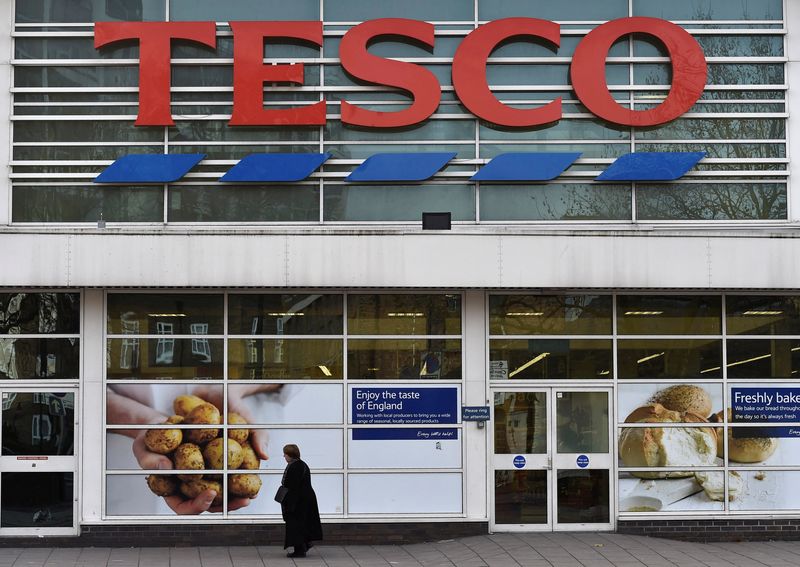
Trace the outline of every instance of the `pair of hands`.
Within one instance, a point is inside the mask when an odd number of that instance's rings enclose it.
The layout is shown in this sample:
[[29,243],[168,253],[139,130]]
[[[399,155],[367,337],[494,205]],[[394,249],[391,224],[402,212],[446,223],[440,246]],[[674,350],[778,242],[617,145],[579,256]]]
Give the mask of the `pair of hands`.
[[[206,512],[221,512],[224,507],[212,505],[217,493],[213,490],[207,490],[190,500],[185,500],[178,495],[164,497],[165,502],[177,515],[196,515]],[[252,414],[243,399],[247,397],[262,392],[274,392],[280,390],[281,385],[266,384],[249,386],[240,385],[229,386],[228,397],[228,413],[239,413],[249,424],[254,422]],[[173,470],[173,464],[167,456],[149,451],[143,441],[147,430],[140,430],[134,439],[132,447],[133,453],[141,468],[149,470]],[[221,386],[197,386],[191,393],[213,404],[224,414],[224,405],[223,392]],[[270,433],[264,429],[250,430],[249,441],[259,459],[268,461],[267,447]],[[237,497],[228,499],[228,510],[232,511],[249,505],[251,499]]]

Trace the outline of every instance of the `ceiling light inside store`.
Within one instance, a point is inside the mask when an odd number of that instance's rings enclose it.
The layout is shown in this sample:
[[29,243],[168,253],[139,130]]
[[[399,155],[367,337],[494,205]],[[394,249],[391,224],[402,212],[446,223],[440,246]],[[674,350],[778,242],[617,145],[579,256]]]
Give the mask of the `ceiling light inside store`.
[[391,312],[386,314],[389,317],[421,317],[426,314],[419,312]]
[[332,375],[331,371],[329,370],[327,366],[323,365],[319,365],[318,367],[323,373],[326,377],[331,377]]
[[703,373],[713,372],[712,371],[720,370],[721,367],[717,366],[719,367],[715,367],[703,370],[700,371],[701,375]]
[[792,352],[799,351],[800,351],[800,347],[795,347],[791,349]]
[[598,372],[598,375],[602,376],[611,374],[610,373],[610,370],[605,370]]
[[637,363],[640,364],[647,361],[654,359],[661,356],[665,355],[665,352],[662,352],[647,356],[637,360]]
[[301,312],[271,312],[266,314],[269,316],[277,317],[296,316],[304,316],[305,314]]
[[509,374],[509,378],[511,378],[534,364],[535,364],[542,360],[551,354],[548,352],[543,352],[537,356],[527,362],[516,369]]
[[511,317],[517,317],[538,316],[542,316],[545,314],[542,312],[508,312],[504,315]]
[[147,316],[150,317],[186,317],[187,315],[183,313],[148,313]]
[[659,315],[663,314],[663,311],[628,311],[624,313],[626,314],[624,315],[642,316],[652,316]]
[[765,311],[750,310],[752,311],[745,311],[742,315],[761,316],[780,315],[784,311],[769,311],[763,310]]
[[727,365],[729,367],[748,363],[760,360],[771,357],[773,354],[767,354],[743,360],[734,362]]

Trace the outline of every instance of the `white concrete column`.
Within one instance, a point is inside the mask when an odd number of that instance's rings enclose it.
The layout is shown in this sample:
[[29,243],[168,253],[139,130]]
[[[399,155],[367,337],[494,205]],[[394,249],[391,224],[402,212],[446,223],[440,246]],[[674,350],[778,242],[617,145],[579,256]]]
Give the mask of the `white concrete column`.
[[[465,313],[464,325],[465,337],[463,348],[465,353],[465,367],[463,404],[473,406],[488,405],[487,394],[487,333],[485,295],[484,291],[468,291],[464,293]],[[479,428],[477,422],[466,422],[464,426],[466,479],[466,516],[473,520],[487,520],[488,500],[487,467],[489,421],[484,428]]]
[[11,35],[13,27],[14,13],[14,0],[0,1],[0,140],[2,140],[0,152],[0,226],[10,224],[11,220],[10,160],[12,155],[11,143],[12,139],[11,120],[11,88],[13,84],[13,73],[11,62],[13,55],[13,43]]
[[787,110],[789,114],[787,122],[787,154],[791,160],[789,164],[789,219],[796,222],[800,221],[800,175],[800,160],[796,158],[800,155],[800,117],[797,111],[800,106],[800,4],[795,0],[785,0],[784,5],[785,24],[788,31],[785,44],[788,61],[786,69],[786,81],[789,88],[787,95]]
[[96,289],[85,289],[83,295],[83,330],[81,338],[82,377],[81,384],[82,409],[81,414],[80,474],[80,497],[81,523],[94,523],[100,521],[102,515],[103,453],[103,422],[104,410],[103,379],[105,352],[103,340],[105,319],[104,314],[104,291]]

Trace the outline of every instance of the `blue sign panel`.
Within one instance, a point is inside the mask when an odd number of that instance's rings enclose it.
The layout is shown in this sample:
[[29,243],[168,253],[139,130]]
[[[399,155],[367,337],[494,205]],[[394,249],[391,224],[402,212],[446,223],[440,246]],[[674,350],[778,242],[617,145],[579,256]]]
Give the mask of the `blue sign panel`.
[[579,468],[586,468],[589,464],[589,457],[586,455],[579,455],[576,460],[576,463]]
[[425,440],[458,439],[458,429],[451,428],[447,429],[443,429],[425,428],[421,429],[413,428],[366,428],[364,429],[353,429],[352,434],[353,440]]
[[800,388],[732,388],[731,393],[732,419],[733,423],[772,422],[800,422]]
[[488,421],[490,418],[490,410],[488,406],[462,406],[462,421]]
[[518,468],[519,469],[524,468],[526,464],[526,460],[524,456],[520,455],[518,455],[514,457],[513,462],[514,467]]
[[359,424],[453,424],[458,422],[458,390],[454,387],[416,388],[378,387],[353,387],[352,392],[352,423]]

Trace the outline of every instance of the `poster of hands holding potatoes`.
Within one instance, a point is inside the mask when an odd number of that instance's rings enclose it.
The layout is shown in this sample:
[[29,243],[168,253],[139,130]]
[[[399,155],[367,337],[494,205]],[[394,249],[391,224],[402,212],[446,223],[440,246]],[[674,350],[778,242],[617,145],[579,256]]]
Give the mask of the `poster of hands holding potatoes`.
[[[319,400],[341,400],[341,385],[255,384],[228,385],[226,413],[224,391],[221,385],[126,384],[109,386],[106,401],[106,470],[106,510],[108,515],[192,515],[221,513],[226,506],[230,513],[259,514],[280,514],[280,507],[272,498],[282,475],[264,473],[282,471],[286,464],[282,457],[282,446],[289,442],[300,443],[317,468],[341,468],[342,450],[333,450],[342,444],[341,431],[329,429],[291,429],[293,424],[342,423],[342,408],[335,403],[322,404]],[[332,490],[333,508],[338,504],[336,490]]]
[[[741,403],[724,409],[722,383],[691,384],[620,384],[618,396],[619,439],[619,512],[673,512],[699,510],[723,510],[726,497],[731,510],[800,509],[800,493],[792,488],[800,481],[799,472],[770,470],[775,466],[800,464],[800,438],[794,437],[792,427],[775,427],[767,407],[759,415],[764,426],[746,427]],[[701,470],[723,466],[725,440],[723,424],[726,409],[728,422],[727,441],[728,474],[726,495],[725,472],[721,470]],[[737,387],[730,386],[728,400],[733,400]]]

